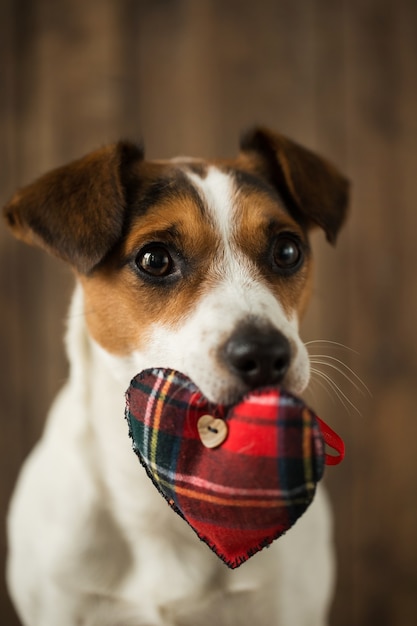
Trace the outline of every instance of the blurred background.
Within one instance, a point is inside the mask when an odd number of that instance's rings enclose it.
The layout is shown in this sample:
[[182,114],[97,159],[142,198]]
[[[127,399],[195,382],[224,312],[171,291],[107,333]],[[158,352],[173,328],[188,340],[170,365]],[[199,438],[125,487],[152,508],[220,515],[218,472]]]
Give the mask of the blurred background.
[[[338,567],[337,589],[331,616],[331,626],[409,626],[417,620],[417,330],[417,209],[417,1],[408,0],[0,0],[0,200],[3,204],[15,189],[47,170],[117,138],[144,139],[148,157],[169,157],[180,153],[198,156],[234,156],[241,131],[257,122],[280,131],[333,160],[352,180],[351,215],[335,250],[318,233],[314,237],[317,276],[312,305],[302,330],[320,373],[315,374],[306,400],[344,437],[348,453],[342,466],[327,469],[326,481],[333,501]],[[16,241],[0,226],[0,570],[6,553],[4,521],[11,490],[21,463],[40,434],[48,407],[68,372],[62,342],[65,316],[73,284],[71,272],[61,263]],[[0,624],[18,626],[0,574]]]

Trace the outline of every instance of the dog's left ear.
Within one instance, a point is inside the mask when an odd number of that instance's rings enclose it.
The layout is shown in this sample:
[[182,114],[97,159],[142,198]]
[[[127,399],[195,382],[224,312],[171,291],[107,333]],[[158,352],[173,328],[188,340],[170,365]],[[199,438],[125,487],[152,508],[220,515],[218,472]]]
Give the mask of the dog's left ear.
[[337,235],[344,221],[348,206],[349,184],[346,178],[339,173],[335,167],[314,153],[283,136],[263,128],[256,128],[246,132],[241,141],[241,149],[246,153],[256,154],[257,169],[278,191],[292,216],[308,228],[315,225],[320,226],[326,234],[328,241],[335,243]]
[[49,172],[31,184],[18,191],[3,210],[6,221],[16,237],[30,244],[37,245],[72,265],[80,273],[88,274],[106,255],[119,240],[122,235],[126,214],[129,174],[134,164],[143,159],[143,149],[128,142],[120,142],[97,150],[73,162]]

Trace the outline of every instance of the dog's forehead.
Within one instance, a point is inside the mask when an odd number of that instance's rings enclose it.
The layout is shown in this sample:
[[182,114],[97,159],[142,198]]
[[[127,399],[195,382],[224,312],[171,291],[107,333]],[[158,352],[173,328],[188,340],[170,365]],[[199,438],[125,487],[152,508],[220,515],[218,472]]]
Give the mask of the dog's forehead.
[[225,240],[230,240],[232,235],[236,235],[242,225],[247,229],[249,222],[253,226],[281,220],[284,226],[296,226],[295,222],[290,216],[277,190],[265,180],[251,171],[240,167],[238,162],[232,161],[219,161],[209,162],[201,160],[179,158],[169,162],[174,166],[171,193],[175,191],[176,187],[189,195],[196,201],[203,215],[210,220],[212,224]]
[[257,267],[267,253],[274,238],[281,231],[290,231],[305,239],[306,233],[288,212],[277,190],[258,174],[236,161],[208,161],[193,159],[178,158],[169,160],[144,162],[136,171],[130,205],[129,225],[122,243],[123,257],[127,258],[146,244],[152,241],[170,242],[183,256],[201,265],[210,263],[212,267],[228,258],[228,267],[238,262],[246,267],[250,264],[252,274],[257,275]]
[[229,173],[225,172],[213,165],[208,165],[201,171],[192,167],[184,171],[187,177],[193,185],[203,202],[210,216],[218,230],[225,239],[229,239],[231,234],[231,230],[236,211],[235,209],[236,187],[234,177]]

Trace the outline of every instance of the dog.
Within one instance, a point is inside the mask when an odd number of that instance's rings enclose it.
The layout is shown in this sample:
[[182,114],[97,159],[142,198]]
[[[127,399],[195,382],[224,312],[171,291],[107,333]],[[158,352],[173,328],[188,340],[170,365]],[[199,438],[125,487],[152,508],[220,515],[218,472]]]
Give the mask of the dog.
[[69,378],[52,407],[42,437],[24,465],[9,510],[7,579],[12,598],[24,626],[235,626],[325,626],[334,584],[331,516],[325,493],[320,486],[310,508],[287,534],[231,572],[170,508],[156,491],[132,451],[124,415],[125,392],[133,376],[149,367],[171,367],[189,376],[211,402],[227,404],[237,401],[246,391],[275,383],[298,395],[309,385],[309,356],[297,330],[312,291],[312,257],[308,234],[318,226],[333,244],[347,214],[349,184],[336,168],[314,153],[270,129],[257,127],[243,134],[237,158],[210,160],[183,158],[147,162],[141,146],[123,141],[100,149],[51,172],[16,193],[4,210],[6,221],[17,238],[46,250],[71,265],[77,281],[69,315],[66,342],[70,366]]

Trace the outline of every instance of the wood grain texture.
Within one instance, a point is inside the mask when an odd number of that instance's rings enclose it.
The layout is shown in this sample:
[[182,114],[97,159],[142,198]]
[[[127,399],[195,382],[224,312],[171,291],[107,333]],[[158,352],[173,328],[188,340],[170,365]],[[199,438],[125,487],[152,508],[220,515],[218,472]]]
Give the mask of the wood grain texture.
[[[320,367],[323,374],[333,376],[343,394],[340,401],[321,376],[315,374],[307,400],[346,439],[347,457],[342,466],[328,470],[326,479],[333,498],[339,571],[331,625],[411,626],[417,613],[417,422],[415,418],[417,367],[416,313],[417,219],[417,5],[414,0],[258,0],[138,0],[3,0],[0,4],[0,200],[2,204],[14,190],[42,172],[119,137],[145,138],[149,157],[191,153],[206,156],[235,154],[240,131],[257,122],[277,129],[334,160],[353,180],[353,212],[335,251],[329,247],[319,233],[315,237],[317,276],[314,299],[303,329],[305,340],[328,340],[348,345],[353,351],[334,344],[310,343],[311,353],[339,359],[363,378],[373,395],[367,394],[350,370],[344,369],[353,385],[330,366],[344,367],[335,359]],[[18,468],[40,434],[46,411],[68,371],[62,345],[65,315],[72,284],[71,274],[63,265],[13,240],[0,226],[0,561],[2,571],[6,550],[3,520]],[[0,577],[0,623],[18,625]]]

